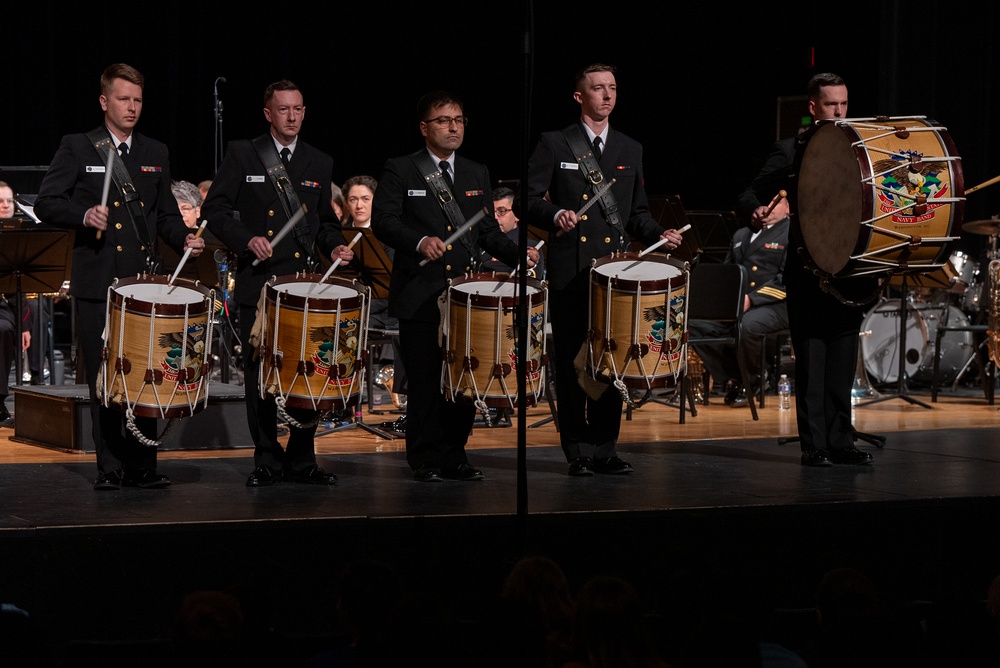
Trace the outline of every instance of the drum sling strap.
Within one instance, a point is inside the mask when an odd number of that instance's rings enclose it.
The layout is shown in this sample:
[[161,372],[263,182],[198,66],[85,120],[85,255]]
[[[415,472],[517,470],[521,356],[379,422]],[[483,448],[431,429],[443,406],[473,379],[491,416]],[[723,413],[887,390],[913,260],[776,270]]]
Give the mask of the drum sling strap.
[[[128,213],[138,240],[145,250],[147,255],[147,262],[151,269],[159,264],[157,249],[149,237],[147,224],[143,213],[140,195],[135,187],[122,159],[113,160],[112,179]],[[86,134],[101,158],[102,164],[106,164],[110,152],[117,150],[111,138],[103,128],[98,128]]]
[[[300,202],[282,161],[275,147],[274,142],[269,135],[264,135],[251,140],[264,166],[271,182],[278,194],[287,220],[291,218],[294,213],[300,209]],[[313,254],[310,248],[308,220],[304,217],[298,221],[293,229],[293,233],[296,241],[306,252],[307,256],[311,258]]]
[[[586,141],[586,137],[580,124],[575,124],[563,130],[563,134],[570,148],[584,171],[584,176],[595,192],[604,181],[605,177],[594,155],[592,146]],[[599,205],[606,222],[618,233],[620,249],[626,246],[626,236],[619,210],[618,204],[611,189],[609,187],[600,198]]]
[[[440,168],[432,162],[426,151],[421,150],[411,156],[428,185],[436,194],[438,202],[445,213],[454,230],[460,229],[466,222],[465,217],[457,203],[451,190]],[[468,235],[463,235],[459,240],[466,249],[473,263],[477,263],[479,258]]]

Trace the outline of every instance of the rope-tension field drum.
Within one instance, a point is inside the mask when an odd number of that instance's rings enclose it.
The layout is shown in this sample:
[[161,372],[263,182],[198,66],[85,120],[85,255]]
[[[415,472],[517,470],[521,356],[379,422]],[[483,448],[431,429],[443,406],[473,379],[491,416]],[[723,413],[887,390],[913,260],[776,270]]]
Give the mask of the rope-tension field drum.
[[[519,282],[516,277],[492,273],[474,273],[451,279],[441,304],[443,314],[442,323],[444,359],[442,373],[442,389],[447,400],[473,402],[482,413],[489,408],[515,408],[521,405],[532,406],[537,403],[544,387],[546,357],[545,352],[546,305],[547,289],[545,282],[527,277],[525,297],[521,296]],[[526,391],[523,397],[518,394],[518,335],[515,315],[522,304],[527,307],[528,327],[525,356]]]
[[961,163],[946,128],[921,116],[820,121],[803,136],[804,147],[798,158],[795,220],[813,267],[829,276],[857,276],[881,273],[900,274],[924,272],[941,267],[948,260],[947,243],[958,238],[964,209],[964,184]]
[[273,395],[278,403],[280,412],[285,407],[323,411],[340,411],[359,402],[363,383],[368,319],[370,304],[368,288],[359,282],[332,277],[321,283],[315,273],[272,277],[265,286],[263,322],[259,345],[261,350],[260,396]]
[[172,419],[191,416],[207,405],[213,324],[211,317],[215,292],[194,281],[179,278],[169,285],[167,276],[149,275],[116,279],[109,288],[106,314],[105,343],[98,388],[104,406],[124,410],[129,416],[129,427],[133,426],[132,416]]
[[690,282],[690,269],[688,263],[660,254],[639,255],[633,252],[622,252],[592,261],[590,288],[590,330],[588,336],[587,372],[594,380],[613,384],[628,401],[627,388],[649,390],[655,388],[676,386],[686,367],[687,295]]

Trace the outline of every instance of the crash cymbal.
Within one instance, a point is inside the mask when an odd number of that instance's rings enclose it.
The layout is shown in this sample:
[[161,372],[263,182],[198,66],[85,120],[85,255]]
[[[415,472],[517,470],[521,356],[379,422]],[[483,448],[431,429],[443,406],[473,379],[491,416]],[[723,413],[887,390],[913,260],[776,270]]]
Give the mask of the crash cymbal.
[[1000,219],[994,218],[994,219],[975,221],[962,224],[962,230],[970,233],[986,235],[995,235],[1000,234]]

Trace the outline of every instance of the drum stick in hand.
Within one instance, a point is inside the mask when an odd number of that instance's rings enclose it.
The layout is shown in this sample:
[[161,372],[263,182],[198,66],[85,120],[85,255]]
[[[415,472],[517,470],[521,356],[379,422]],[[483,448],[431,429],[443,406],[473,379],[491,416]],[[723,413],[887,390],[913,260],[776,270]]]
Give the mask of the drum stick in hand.
[[[102,207],[106,207],[109,193],[113,170],[114,159],[116,152],[113,146],[109,146],[109,151],[102,194],[101,205]],[[102,230],[97,230],[96,234],[96,238],[99,239],[102,237]]]
[[[670,240],[668,239],[670,238],[664,237],[652,245],[645,249],[639,253],[639,257],[642,257],[656,249]],[[680,234],[682,234],[687,231],[691,228],[691,224],[689,223],[676,231]]]
[[[451,244],[466,233],[474,225],[484,218],[488,214],[488,210],[484,207],[475,214],[464,224],[444,241],[445,247]],[[426,265],[430,261],[428,258],[424,258],[419,264],[421,267]]]
[[[174,273],[168,281],[168,285],[172,285],[180,273],[184,265],[188,259],[193,249],[189,247],[184,253]],[[195,238],[200,238],[207,225],[207,219],[203,219],[195,234]]]
[[[545,242],[544,240],[540,240],[534,247],[536,250],[540,250],[542,246]],[[518,270],[520,265],[519,264],[510,272],[509,276],[513,277]]]
[[[269,244],[272,250],[306,213],[308,208],[303,204],[298,211],[297,210]],[[256,266],[262,261],[256,258],[251,265]]]
[[771,214],[778,204],[783,198],[787,197],[787,192],[782,189],[776,195],[772,200],[767,208],[766,212],[762,218],[765,218]]
[[[338,257],[324,274],[319,282],[324,284],[334,270],[341,264],[341,258]],[[360,240],[363,235],[363,232],[358,232],[354,238],[349,244],[347,248],[352,249],[356,243]]]

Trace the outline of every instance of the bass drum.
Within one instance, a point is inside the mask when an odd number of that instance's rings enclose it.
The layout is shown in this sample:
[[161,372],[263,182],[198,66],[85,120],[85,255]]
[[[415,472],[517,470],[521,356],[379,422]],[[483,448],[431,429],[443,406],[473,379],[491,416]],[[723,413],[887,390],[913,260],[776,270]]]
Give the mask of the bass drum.
[[964,186],[961,163],[946,128],[922,116],[823,121],[803,135],[804,148],[797,157],[797,184],[793,189],[793,225],[809,255],[810,265],[830,276],[855,276],[889,273],[913,273],[936,269],[948,261],[947,246],[953,231],[960,230],[964,209]]
[[[904,372],[906,379],[929,385],[933,380],[933,369],[935,341],[939,325],[966,326],[970,324],[968,317],[956,306],[935,304],[913,303],[907,307],[905,339]],[[862,326],[862,331],[870,331],[872,335],[861,338],[861,350],[865,368],[874,384],[885,384],[897,382],[899,369],[901,300],[889,299],[879,304],[868,313]],[[972,333],[967,331],[949,331],[942,338],[939,364],[940,384],[952,383],[973,356],[975,348]]]

